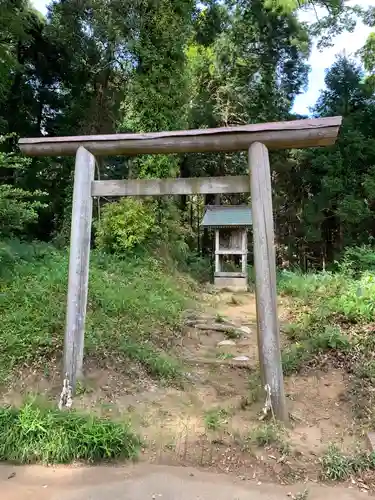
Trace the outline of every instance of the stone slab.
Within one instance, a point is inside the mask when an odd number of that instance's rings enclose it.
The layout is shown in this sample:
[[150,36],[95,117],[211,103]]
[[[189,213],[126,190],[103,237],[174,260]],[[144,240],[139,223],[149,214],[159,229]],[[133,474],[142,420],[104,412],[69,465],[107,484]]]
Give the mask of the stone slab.
[[214,276],[214,284],[215,288],[220,289],[226,289],[230,291],[236,292],[243,291],[247,291],[248,285],[247,278],[241,277],[222,277]]

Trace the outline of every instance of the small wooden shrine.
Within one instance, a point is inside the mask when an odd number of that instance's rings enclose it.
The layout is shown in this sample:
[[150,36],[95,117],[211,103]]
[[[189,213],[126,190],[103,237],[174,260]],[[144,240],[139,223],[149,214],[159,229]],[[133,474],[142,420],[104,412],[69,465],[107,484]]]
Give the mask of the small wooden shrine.
[[[214,285],[218,288],[226,288],[233,291],[238,291],[247,290],[248,283],[247,260],[247,230],[252,224],[252,213],[250,207],[246,205],[230,206],[218,205],[206,206],[201,226],[215,231],[215,262]],[[231,271],[224,271],[224,267],[230,263]],[[234,270],[236,266],[236,261],[240,261],[238,269]]]

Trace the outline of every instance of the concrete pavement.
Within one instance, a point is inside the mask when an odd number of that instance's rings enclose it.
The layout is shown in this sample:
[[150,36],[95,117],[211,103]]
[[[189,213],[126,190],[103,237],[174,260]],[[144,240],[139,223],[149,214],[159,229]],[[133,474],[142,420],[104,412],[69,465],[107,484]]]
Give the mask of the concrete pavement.
[[287,499],[289,491],[295,494],[308,488],[307,500],[338,500],[359,500],[368,498],[368,494],[361,493],[354,489],[320,486],[315,484],[286,486],[264,484],[260,485],[254,482],[237,480],[225,475],[202,472],[191,468],[158,466],[142,464],[118,467],[50,467],[32,466],[22,467],[0,466],[0,499],[9,500],[151,500],[274,500]]

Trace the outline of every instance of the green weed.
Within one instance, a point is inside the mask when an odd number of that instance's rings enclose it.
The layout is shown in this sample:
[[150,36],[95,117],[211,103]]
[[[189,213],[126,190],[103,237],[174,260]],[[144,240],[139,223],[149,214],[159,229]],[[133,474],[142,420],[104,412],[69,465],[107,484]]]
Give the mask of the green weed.
[[361,452],[351,456],[344,455],[335,445],[330,445],[326,452],[321,459],[322,471],[322,476],[326,479],[340,481],[349,478],[351,475],[366,471],[375,469],[375,453],[369,453]]
[[[340,271],[335,273],[328,272],[302,275],[298,273],[284,272],[279,275],[278,287],[281,293],[291,295],[297,300],[296,309],[300,307],[301,302],[309,308],[308,314],[325,321],[340,318],[348,322],[359,323],[372,321],[375,316],[375,305],[373,298],[375,291],[375,275],[373,271],[364,271],[360,273],[352,271],[348,264],[339,266]],[[375,260],[375,256],[371,256],[371,262]]]
[[371,360],[366,362],[361,363],[356,366],[355,374],[358,378],[363,379],[369,379],[370,381],[374,381],[375,379],[375,360]]
[[241,337],[242,333],[240,330],[233,327],[228,327],[228,329],[224,332],[227,339],[233,340],[238,339]]
[[341,332],[339,327],[328,326],[327,325],[322,331],[312,330],[299,335],[304,339],[291,345],[282,350],[282,362],[284,374],[288,375],[294,372],[298,372],[302,367],[320,353],[332,350],[337,350],[343,352],[349,350],[351,345],[349,339]]
[[290,341],[294,342],[300,340],[301,340],[301,336],[303,337],[305,336],[300,334],[304,332],[300,324],[296,323],[291,323],[286,325],[283,328],[283,332]]
[[266,447],[271,446],[275,447],[283,453],[288,453],[289,447],[285,440],[285,430],[281,426],[281,425],[275,422],[264,422],[250,432],[249,439],[250,443],[254,444],[260,447]]
[[215,322],[218,323],[224,323],[225,321],[225,319],[221,314],[217,313],[215,317]]
[[166,355],[167,354],[157,352],[155,348],[148,344],[140,344],[129,338],[124,338],[120,345],[120,351],[130,359],[140,362],[148,373],[152,376],[167,381],[177,381],[182,378],[182,369],[180,364],[174,359]]
[[219,359],[224,360],[228,360],[234,358],[234,355],[230,353],[219,352],[216,356],[218,360]]
[[74,411],[64,412],[55,409],[39,407],[33,402],[27,402],[20,408],[0,407],[0,460],[18,463],[67,463],[77,460],[92,462],[121,458],[131,459],[137,457],[141,444],[140,439],[135,435],[127,423],[117,423],[90,415],[82,415]]
[[[306,274],[295,272],[280,272],[278,286],[279,292],[293,296],[293,300],[289,302],[292,306],[293,324],[285,329],[286,336],[294,343],[284,349],[282,359],[284,373],[288,375],[299,370],[322,352],[335,351],[345,354],[345,366],[352,375],[349,393],[357,418],[365,419],[371,426],[375,420],[374,413],[374,398],[371,385],[375,379],[375,361],[370,358],[375,346],[372,325],[375,319],[375,252],[374,248],[368,247],[347,249],[341,262],[337,263],[335,272],[321,272]],[[342,331],[348,331],[350,337],[346,336]]]
[[204,417],[204,421],[205,427],[207,430],[214,431],[218,430],[225,422],[225,420],[228,416],[228,412],[224,409],[211,409],[206,411]]
[[249,376],[248,383],[248,401],[250,404],[259,401],[259,400],[262,396],[264,391],[263,390],[261,382],[260,375],[259,371],[256,371]]

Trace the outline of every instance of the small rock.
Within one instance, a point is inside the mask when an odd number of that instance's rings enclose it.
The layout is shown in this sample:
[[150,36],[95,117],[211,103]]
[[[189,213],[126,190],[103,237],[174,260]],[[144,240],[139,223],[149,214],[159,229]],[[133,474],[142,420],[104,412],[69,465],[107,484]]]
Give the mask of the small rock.
[[252,334],[252,330],[248,327],[244,326],[242,326],[238,329],[243,333],[248,335]]
[[232,340],[222,340],[224,341],[220,341],[217,345],[217,347],[228,346],[234,346],[237,344]]
[[234,358],[233,357],[233,361],[248,361],[251,359],[248,357],[243,355],[239,355],[241,356],[238,356]]

